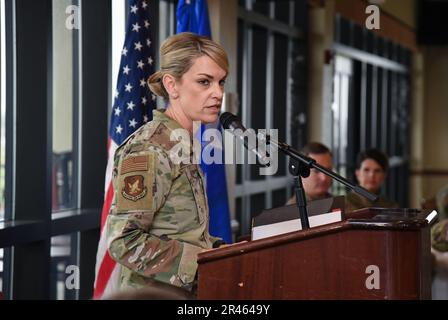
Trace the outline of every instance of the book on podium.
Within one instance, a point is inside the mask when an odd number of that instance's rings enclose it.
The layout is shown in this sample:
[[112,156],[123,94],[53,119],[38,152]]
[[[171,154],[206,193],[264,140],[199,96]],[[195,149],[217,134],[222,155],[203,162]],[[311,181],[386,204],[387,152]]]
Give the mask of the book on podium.
[[[296,231],[303,230],[297,205],[294,204],[262,211],[259,215],[253,218],[252,225],[251,239],[256,240]],[[341,196],[311,201],[308,201],[307,208],[310,226],[311,228],[341,221],[344,219],[344,214],[345,198]]]

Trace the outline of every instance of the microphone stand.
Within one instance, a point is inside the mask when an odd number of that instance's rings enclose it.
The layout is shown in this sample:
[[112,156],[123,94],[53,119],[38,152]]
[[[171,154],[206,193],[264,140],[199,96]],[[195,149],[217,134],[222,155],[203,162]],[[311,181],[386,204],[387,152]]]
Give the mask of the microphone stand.
[[369,192],[363,188],[350,182],[346,179],[333,171],[327,169],[317,164],[315,160],[302,154],[288,144],[271,139],[269,135],[259,134],[259,139],[276,147],[286,155],[290,157],[289,166],[289,171],[294,177],[294,186],[297,205],[301,219],[302,229],[309,229],[309,223],[305,193],[303,188],[302,177],[308,177],[312,168],[313,168],[336,180],[355,192],[371,201],[378,201],[378,196]]
[[294,158],[291,157],[289,161],[289,171],[294,177],[294,191],[296,200],[296,204],[298,208],[302,227],[302,229],[310,229],[308,214],[307,209],[307,205],[305,192],[303,186],[302,177],[307,178],[310,173],[310,168],[307,166],[300,163]]

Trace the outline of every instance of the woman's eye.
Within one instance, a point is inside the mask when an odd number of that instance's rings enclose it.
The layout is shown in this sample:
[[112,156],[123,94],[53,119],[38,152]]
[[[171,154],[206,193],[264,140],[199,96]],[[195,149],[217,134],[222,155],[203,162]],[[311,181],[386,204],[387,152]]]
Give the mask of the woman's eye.
[[220,86],[224,86],[226,82],[226,80],[221,80],[220,82]]
[[198,82],[203,85],[209,85],[209,80],[203,79],[205,80],[199,80]]

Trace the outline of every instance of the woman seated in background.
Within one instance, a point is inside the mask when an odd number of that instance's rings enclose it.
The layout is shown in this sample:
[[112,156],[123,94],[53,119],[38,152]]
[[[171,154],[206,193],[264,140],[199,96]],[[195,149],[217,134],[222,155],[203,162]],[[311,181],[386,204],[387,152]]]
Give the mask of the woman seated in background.
[[[356,177],[360,186],[364,188],[370,192],[378,195],[387,175],[388,167],[388,158],[384,153],[376,149],[369,149],[360,153],[357,158],[356,169]],[[352,191],[347,194],[346,199],[346,210],[347,212],[363,208],[370,207],[398,208],[398,204],[385,198],[380,196],[376,202],[373,202],[359,195]]]

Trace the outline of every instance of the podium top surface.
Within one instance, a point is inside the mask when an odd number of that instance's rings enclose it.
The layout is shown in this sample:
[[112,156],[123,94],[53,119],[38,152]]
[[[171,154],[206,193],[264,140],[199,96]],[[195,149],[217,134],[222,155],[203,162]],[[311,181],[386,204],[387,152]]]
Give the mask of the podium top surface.
[[432,222],[437,215],[437,212],[433,210],[428,210],[404,208],[374,208],[364,208],[347,213],[344,222],[352,226],[363,226],[371,228],[390,229],[418,229],[424,227]]
[[429,226],[434,220],[437,215],[437,211],[414,209],[400,209],[378,208],[365,208],[344,214],[346,218],[342,221],[298,231],[292,232],[252,241],[240,243],[231,246],[209,251],[199,254],[198,259],[198,263],[202,263],[231,256],[243,254],[243,253],[286,244],[292,242],[318,237],[329,234],[351,230],[384,230],[397,231],[418,230]]

